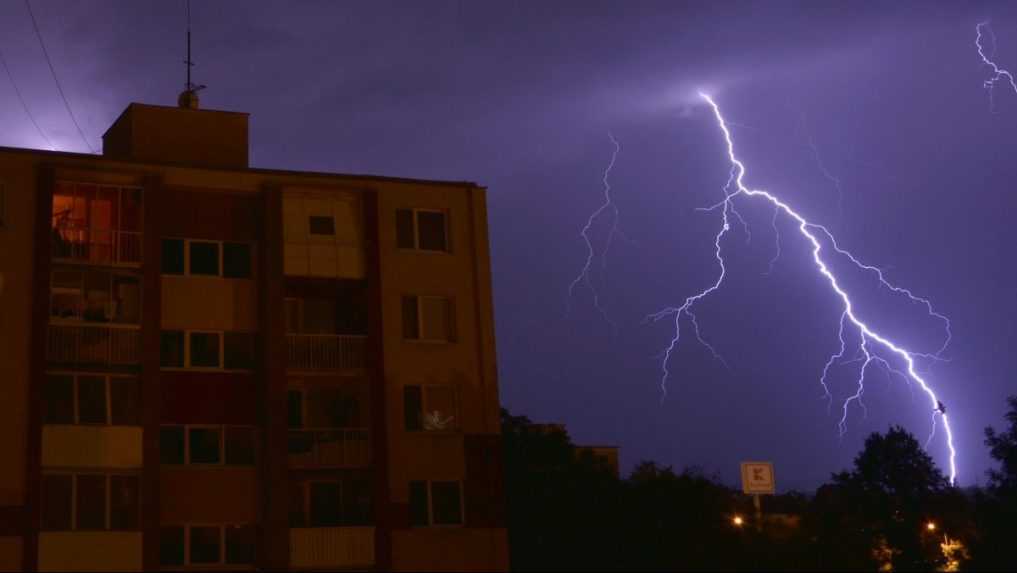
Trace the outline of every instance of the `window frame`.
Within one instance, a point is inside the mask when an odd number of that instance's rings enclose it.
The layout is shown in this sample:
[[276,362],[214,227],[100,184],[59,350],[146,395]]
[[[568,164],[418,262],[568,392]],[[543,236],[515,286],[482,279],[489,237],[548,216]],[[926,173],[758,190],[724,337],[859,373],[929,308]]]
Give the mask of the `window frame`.
[[[460,417],[462,404],[460,386],[452,383],[444,384],[408,384],[403,386],[404,414],[405,418],[405,398],[406,388],[415,387],[419,389],[421,398],[420,402],[419,421],[420,429],[412,429],[403,427],[405,431],[416,434],[453,434],[462,433],[462,421]],[[448,389],[452,392],[453,406],[453,427],[446,429],[426,429],[423,417],[428,411],[429,399],[429,392],[435,388]]]
[[[411,525],[411,528],[419,529],[423,527],[448,529],[465,527],[465,521],[466,514],[464,492],[464,480],[460,479],[454,480],[432,480],[416,479],[408,481],[408,491],[410,482],[422,482],[426,485],[425,490],[427,494],[428,521],[427,525]],[[454,483],[458,485],[460,522],[455,524],[436,524],[434,521],[434,506],[433,483]]]
[[[349,483],[353,480],[348,477],[344,478],[336,477],[331,478],[317,477],[298,481],[295,485],[300,492],[300,497],[303,519],[303,525],[288,525],[292,529],[318,529],[332,527],[361,527],[366,525],[349,523],[356,520],[349,520],[345,502],[347,489],[353,486]],[[312,507],[311,490],[313,484],[336,484],[338,488],[338,525],[332,526],[316,526],[311,524]],[[374,495],[372,491],[371,500],[372,513],[375,506]],[[372,514],[369,524],[373,526],[374,516]],[[295,500],[290,499],[290,505]]]
[[[450,217],[450,209],[419,207],[400,207],[396,209],[396,219],[399,211],[409,211],[411,214],[413,247],[399,246],[398,237],[398,222],[396,225],[396,242],[397,250],[406,252],[453,255],[451,236],[451,227],[449,223]],[[437,213],[443,215],[444,231],[444,249],[440,250],[421,248],[419,217],[419,213]]]
[[[188,523],[160,524],[160,528],[180,528],[184,529],[183,562],[179,565],[162,563],[160,558],[160,568],[164,570],[171,569],[175,566],[202,569],[220,569],[229,565],[243,569],[253,569],[258,557],[257,543],[254,544],[250,563],[231,563],[227,561],[226,532],[228,527],[249,527],[256,528],[256,523],[246,522],[210,523],[206,522],[186,522]],[[217,528],[219,532],[219,560],[215,562],[207,562],[191,563],[191,528]]]
[[[143,286],[142,277],[134,273],[112,269],[83,266],[71,266],[61,265],[51,269],[49,275],[49,289],[48,293],[49,303],[48,323],[53,324],[63,324],[72,325],[91,324],[102,325],[113,328],[139,329],[143,318],[144,299],[142,290]],[[85,306],[88,296],[88,290],[86,286],[86,274],[91,272],[106,274],[108,278],[107,285],[103,292],[107,295],[107,300],[112,301],[114,297],[114,285],[117,277],[126,277],[135,280],[138,287],[138,297],[137,304],[138,318],[137,322],[118,322],[115,315],[107,320],[90,320],[86,318]],[[81,311],[72,317],[60,317],[54,315],[55,304],[53,295],[58,294],[72,294],[81,298]],[[75,273],[79,275],[78,287],[54,286],[56,273]]]
[[[132,380],[137,386],[139,400],[141,392],[140,380],[137,376],[126,374],[97,373],[80,371],[47,371],[44,375],[45,379],[51,376],[70,376],[72,380],[73,421],[69,423],[45,423],[45,404],[43,405],[44,411],[42,425],[61,426],[112,427],[141,427],[140,416],[137,424],[113,424],[111,380],[115,379]],[[105,402],[105,415],[106,421],[102,423],[80,423],[79,376],[92,377],[99,377],[103,379]]]
[[[73,532],[80,531],[86,532],[91,531],[142,531],[142,524],[141,477],[139,473],[134,473],[127,471],[101,472],[75,471],[65,471],[59,470],[53,471],[45,470],[42,476],[71,476],[70,521],[70,529],[46,529],[40,523],[40,531],[50,532],[63,531],[69,531]],[[83,529],[78,527],[78,476],[104,476],[104,527],[100,529]],[[136,521],[136,527],[132,529],[112,529],[112,498],[111,477],[134,477],[137,481],[138,495]]]
[[[336,228],[335,214],[331,213],[327,215],[310,213],[306,213],[307,221],[307,237],[332,237],[333,241],[337,237]],[[331,224],[331,233],[315,233],[313,230],[312,219],[330,220]]]
[[[184,268],[183,273],[165,273],[160,263],[160,276],[181,277],[214,278],[229,280],[255,280],[256,271],[255,254],[258,243],[251,241],[229,241],[205,239],[194,239],[175,236],[164,236],[160,238],[160,242],[170,240],[182,241],[183,247],[183,262]],[[201,243],[216,244],[218,251],[218,273],[214,275],[210,274],[195,274],[191,272],[191,258],[190,247],[192,243]],[[225,277],[224,258],[225,244],[240,244],[248,246],[250,277]]]
[[[259,440],[258,427],[254,425],[228,424],[160,424],[160,430],[170,428],[182,428],[184,438],[183,463],[177,464],[160,462],[160,466],[182,467],[184,466],[201,468],[236,467],[257,467],[259,463]],[[226,430],[231,429],[246,429],[252,431],[253,445],[253,458],[251,464],[226,464]],[[203,429],[218,430],[219,435],[218,446],[218,462],[191,462],[190,429]]]
[[[162,366],[162,359],[160,355],[160,371],[187,371],[241,373],[249,373],[257,370],[257,331],[234,331],[195,329],[162,329],[159,334],[174,332],[183,333],[183,366]],[[248,368],[226,368],[226,349],[225,341],[227,333],[232,334],[240,334],[253,337],[254,353],[253,364]],[[204,334],[217,334],[219,343],[218,366],[192,366],[191,355],[191,333]]]
[[[453,344],[458,342],[455,297],[441,294],[403,294],[400,303],[405,304],[405,299],[416,299],[416,312],[417,338],[407,338],[405,332],[402,333],[402,339],[407,342],[427,344]],[[426,299],[437,299],[446,301],[448,314],[446,338],[424,338],[424,321],[422,309],[422,302]]]

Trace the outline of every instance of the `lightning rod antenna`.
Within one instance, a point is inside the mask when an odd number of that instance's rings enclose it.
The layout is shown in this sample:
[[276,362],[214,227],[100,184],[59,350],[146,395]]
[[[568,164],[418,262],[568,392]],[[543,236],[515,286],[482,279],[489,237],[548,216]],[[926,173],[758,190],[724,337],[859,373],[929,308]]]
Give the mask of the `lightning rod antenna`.
[[191,47],[191,21],[190,0],[185,0],[186,28],[186,58],[184,61],[186,69],[186,78],[185,89],[180,95],[178,99],[178,104],[180,108],[194,109],[198,109],[199,102],[197,92],[205,88],[205,85],[197,85],[192,82],[191,72],[191,68],[195,66],[192,60]]

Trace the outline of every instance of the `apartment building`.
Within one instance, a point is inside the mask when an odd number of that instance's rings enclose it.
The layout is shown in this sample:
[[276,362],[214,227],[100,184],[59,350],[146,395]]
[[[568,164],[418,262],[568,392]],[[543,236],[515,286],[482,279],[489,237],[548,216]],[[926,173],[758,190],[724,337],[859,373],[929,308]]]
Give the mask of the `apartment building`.
[[248,165],[248,115],[199,109],[192,94],[177,107],[131,104],[106,133],[101,156],[0,147],[0,506],[0,569],[51,570],[225,569],[504,570],[508,564],[503,491],[485,190],[472,183],[258,169]]

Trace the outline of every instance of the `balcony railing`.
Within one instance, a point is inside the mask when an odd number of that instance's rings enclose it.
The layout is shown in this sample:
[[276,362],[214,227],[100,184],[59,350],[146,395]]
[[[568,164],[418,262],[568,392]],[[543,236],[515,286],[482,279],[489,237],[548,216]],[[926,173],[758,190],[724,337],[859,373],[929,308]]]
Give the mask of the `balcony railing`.
[[375,550],[374,545],[375,531],[373,526],[358,527],[296,528],[290,529],[290,568],[318,568],[369,567],[374,565]]
[[94,264],[121,266],[139,266],[142,261],[142,232],[132,231],[86,228],[70,225],[64,225],[53,229],[52,255],[54,259]]
[[296,334],[287,334],[287,368],[291,370],[337,370],[360,369],[365,368],[366,341],[367,337],[362,335]]
[[294,469],[337,468],[364,468],[370,464],[370,442],[368,429],[354,428],[356,429],[334,429],[290,430],[288,436],[289,468]]
[[47,362],[61,364],[96,365],[110,366],[139,364],[140,359],[140,329],[133,325],[84,324],[80,325],[66,325],[52,324],[48,326],[46,356]]

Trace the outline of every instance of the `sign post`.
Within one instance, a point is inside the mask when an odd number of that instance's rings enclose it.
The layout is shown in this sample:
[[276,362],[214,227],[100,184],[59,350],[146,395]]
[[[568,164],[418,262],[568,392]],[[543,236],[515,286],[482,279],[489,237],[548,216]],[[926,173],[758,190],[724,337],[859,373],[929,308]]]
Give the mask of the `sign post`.
[[757,532],[762,530],[762,513],[760,495],[771,495],[775,493],[775,480],[772,462],[741,462],[741,469],[742,484],[744,493],[753,496]]

